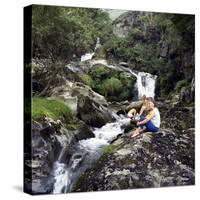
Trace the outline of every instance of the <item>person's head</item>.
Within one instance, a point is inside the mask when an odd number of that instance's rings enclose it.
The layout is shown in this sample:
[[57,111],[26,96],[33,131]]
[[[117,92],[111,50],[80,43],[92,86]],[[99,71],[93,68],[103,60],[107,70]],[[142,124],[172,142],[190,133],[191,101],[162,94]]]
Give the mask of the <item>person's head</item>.
[[151,109],[154,109],[152,108],[156,107],[156,102],[155,101],[152,97],[148,97],[147,99],[148,103],[148,107]]
[[141,98],[142,102],[145,103],[147,99],[146,95],[143,95]]

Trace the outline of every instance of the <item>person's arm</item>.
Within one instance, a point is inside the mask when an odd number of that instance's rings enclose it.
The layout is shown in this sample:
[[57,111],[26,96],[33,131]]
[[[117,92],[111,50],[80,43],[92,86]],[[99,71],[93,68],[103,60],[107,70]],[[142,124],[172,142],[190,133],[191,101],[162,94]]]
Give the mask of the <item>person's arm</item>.
[[128,117],[133,118],[131,117],[135,118],[136,113],[136,109],[132,108],[134,109],[131,109],[128,113]]
[[146,117],[143,121],[137,123],[138,126],[141,125],[145,124],[149,121],[155,116],[155,112],[153,111],[151,111]]
[[147,107],[143,105],[140,110],[139,115],[141,116],[146,108]]

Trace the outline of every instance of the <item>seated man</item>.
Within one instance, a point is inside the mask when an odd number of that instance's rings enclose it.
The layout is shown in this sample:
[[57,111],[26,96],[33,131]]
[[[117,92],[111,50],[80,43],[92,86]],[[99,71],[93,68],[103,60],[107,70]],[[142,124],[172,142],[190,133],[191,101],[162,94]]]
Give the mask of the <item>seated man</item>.
[[138,135],[143,131],[143,127],[145,126],[146,130],[152,132],[157,132],[159,130],[160,124],[160,114],[158,108],[156,106],[155,102],[152,98],[148,98],[148,108],[150,109],[149,113],[146,117],[142,116],[140,116],[140,120],[137,122],[137,126],[139,126],[134,130],[132,135],[130,136],[133,137],[134,137]]

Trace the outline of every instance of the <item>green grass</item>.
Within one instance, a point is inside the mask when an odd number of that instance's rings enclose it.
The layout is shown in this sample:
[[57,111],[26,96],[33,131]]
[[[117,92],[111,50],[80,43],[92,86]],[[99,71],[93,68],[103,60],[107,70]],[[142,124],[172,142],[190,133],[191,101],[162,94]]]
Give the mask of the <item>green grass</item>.
[[32,100],[32,118],[35,119],[40,119],[44,117],[48,117],[53,119],[54,120],[60,119],[66,121],[66,122],[70,122],[73,118],[73,115],[70,109],[67,105],[60,101],[56,100],[51,100],[44,98],[37,97],[33,97]]
[[111,144],[107,146],[102,149],[102,154],[105,155],[109,154],[113,152],[114,152],[114,150],[118,147],[115,145]]

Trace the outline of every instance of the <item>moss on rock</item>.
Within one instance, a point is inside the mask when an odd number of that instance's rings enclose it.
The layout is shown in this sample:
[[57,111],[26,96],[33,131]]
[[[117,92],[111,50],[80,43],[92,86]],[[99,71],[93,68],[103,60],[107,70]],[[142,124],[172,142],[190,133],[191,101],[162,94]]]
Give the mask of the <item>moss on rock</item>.
[[32,100],[32,116],[34,120],[40,119],[46,117],[52,118],[54,120],[58,120],[58,119],[62,120],[66,122],[70,122],[73,121],[73,116],[72,112],[68,106],[62,102],[58,100],[52,100],[45,98],[37,97],[33,97]]

